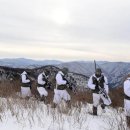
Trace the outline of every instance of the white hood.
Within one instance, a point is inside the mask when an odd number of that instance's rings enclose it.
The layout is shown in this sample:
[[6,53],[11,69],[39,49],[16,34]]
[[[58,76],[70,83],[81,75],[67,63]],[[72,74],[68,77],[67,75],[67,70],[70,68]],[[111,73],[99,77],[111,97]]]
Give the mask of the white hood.
[[26,75],[28,73],[25,71],[20,75]]
[[63,75],[65,74],[61,71],[57,72],[62,75]]
[[45,72],[43,70],[42,74],[45,75]]

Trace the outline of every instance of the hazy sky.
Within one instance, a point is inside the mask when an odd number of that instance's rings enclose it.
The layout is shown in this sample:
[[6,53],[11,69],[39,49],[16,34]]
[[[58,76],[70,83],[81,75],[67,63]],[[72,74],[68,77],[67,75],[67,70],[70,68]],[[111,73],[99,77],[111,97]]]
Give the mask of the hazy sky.
[[130,61],[130,0],[0,0],[0,58],[13,58],[20,57],[36,59],[48,59],[71,60],[98,60],[121,61]]

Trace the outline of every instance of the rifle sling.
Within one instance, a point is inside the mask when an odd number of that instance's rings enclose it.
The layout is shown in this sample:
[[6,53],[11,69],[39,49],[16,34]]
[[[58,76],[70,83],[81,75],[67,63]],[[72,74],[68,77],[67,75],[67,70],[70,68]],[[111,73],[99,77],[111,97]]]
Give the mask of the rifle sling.
[[124,98],[128,100],[130,100],[130,97],[125,94],[124,93]]

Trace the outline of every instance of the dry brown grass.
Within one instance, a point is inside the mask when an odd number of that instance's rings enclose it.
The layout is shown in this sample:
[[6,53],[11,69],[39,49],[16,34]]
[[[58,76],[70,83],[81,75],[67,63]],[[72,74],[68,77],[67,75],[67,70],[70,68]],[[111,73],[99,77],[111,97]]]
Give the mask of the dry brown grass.
[[110,91],[110,95],[112,102],[112,107],[116,108],[119,107],[123,107],[124,102],[124,98],[123,89],[122,87],[118,87],[118,88],[113,89]]
[[[29,110],[30,110],[27,117],[30,123],[30,125],[34,123],[34,112],[35,114],[35,115],[41,124],[43,123],[42,119],[39,116],[39,114],[37,108],[41,110],[41,111],[45,111],[41,105],[40,105],[39,101],[35,100],[34,101],[21,99],[20,98],[17,94],[17,92],[20,92],[20,85],[21,87],[20,81],[14,81],[16,82],[10,81],[2,81],[0,84],[0,97],[5,98],[6,100],[5,102],[1,102],[0,106],[0,110],[1,116],[0,114],[0,119],[2,122],[2,116],[3,118],[6,112],[6,111],[10,111],[10,112],[19,122],[19,119],[23,119],[24,121],[24,109]],[[79,91],[75,94],[71,91],[69,89],[67,90],[71,96],[71,104],[77,108],[80,115],[80,113],[82,105],[83,104],[91,103],[92,105],[92,94],[90,90],[80,91]],[[110,96],[112,100],[112,107],[116,108],[121,107],[123,107],[123,90],[120,86],[120,88],[117,88],[110,91]],[[48,90],[49,95],[48,95],[47,99],[49,104],[52,104],[54,94],[53,90]],[[32,95],[33,93],[34,97],[38,97],[39,96],[37,91],[36,88],[36,82],[33,82],[32,91]],[[50,114],[51,112],[55,121],[56,116],[54,112],[53,114],[48,108],[46,113]],[[75,119],[79,119],[77,115]],[[80,118],[79,120],[81,120]],[[81,123],[82,125],[82,122]]]
[[1,81],[0,84],[0,96],[3,97],[9,97],[15,95],[15,93],[20,91],[20,82],[18,81],[13,82],[15,81]]
[[[5,97],[16,96],[16,93],[19,92],[20,92],[20,85],[21,87],[20,81],[4,81],[0,82],[0,95],[1,97]],[[92,103],[92,92],[89,90],[81,91],[77,91],[77,93],[75,94],[71,91],[69,89],[67,90],[71,96],[71,100],[72,104],[75,104],[77,102],[81,102],[85,104],[86,103]],[[113,89],[110,92],[110,97],[112,101],[112,107],[116,108],[117,107],[123,107],[123,99],[124,101],[123,92],[123,88],[121,87]],[[51,104],[53,100],[54,93],[52,89],[51,90],[47,90],[49,94],[47,98],[48,102],[49,103]],[[31,90],[33,95],[35,96],[33,97],[38,97],[39,95],[36,88],[36,82],[33,82],[32,86],[32,90]]]

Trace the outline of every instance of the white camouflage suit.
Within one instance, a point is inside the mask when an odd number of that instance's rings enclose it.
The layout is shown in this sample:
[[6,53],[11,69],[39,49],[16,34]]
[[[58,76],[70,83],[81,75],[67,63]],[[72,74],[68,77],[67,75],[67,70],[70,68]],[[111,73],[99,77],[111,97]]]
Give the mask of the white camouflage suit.
[[43,96],[47,97],[45,96],[48,96],[48,93],[46,89],[45,90],[46,85],[45,87],[46,81],[45,82],[43,77],[47,78],[47,77],[44,72],[40,74],[39,73],[37,81],[39,85],[38,87],[37,85],[37,89],[41,97]]
[[[27,78],[27,72],[24,71],[23,73],[21,74],[22,84],[23,84],[21,87],[21,96],[22,96],[22,98],[29,97],[31,96],[31,90],[30,90],[30,87],[26,86],[27,83],[30,83],[30,80]],[[25,84],[25,85],[24,84]],[[24,85],[24,86],[23,86]]]
[[124,107],[126,116],[129,116],[130,118],[130,76],[129,79],[128,77],[124,83],[124,94],[127,96],[129,97],[127,99],[125,96],[124,101]]
[[53,101],[55,104],[59,104],[60,103],[62,99],[66,101],[70,101],[70,98],[71,100],[69,93],[65,90],[67,89],[61,90],[57,89],[58,85],[66,85],[67,81],[63,79],[62,75],[63,77],[64,75],[62,71],[59,71],[56,76],[56,89],[54,89],[54,97]]
[[[105,80],[104,84],[104,88],[108,97],[108,99],[103,96],[103,94],[101,94],[93,92],[93,105],[94,107],[98,107],[98,106],[100,103],[100,99],[102,99],[103,103],[106,105],[110,105],[111,103],[110,96],[109,98],[108,93],[109,91],[107,78],[104,76],[104,80]],[[99,78],[96,77],[95,74],[91,76],[88,82],[88,87],[93,90],[95,90],[96,85],[94,84],[93,83],[93,78],[94,76],[97,80],[98,82]]]

